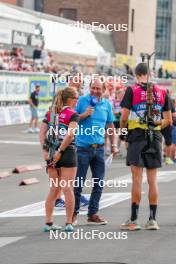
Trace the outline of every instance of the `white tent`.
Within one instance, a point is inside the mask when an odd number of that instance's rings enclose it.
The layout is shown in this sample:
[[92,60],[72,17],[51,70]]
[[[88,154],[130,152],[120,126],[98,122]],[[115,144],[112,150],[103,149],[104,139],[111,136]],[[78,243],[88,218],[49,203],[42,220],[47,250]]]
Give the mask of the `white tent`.
[[65,24],[45,19],[41,19],[41,25],[43,29],[43,33],[45,38],[45,47],[48,49],[67,53],[71,53],[84,55],[97,56],[100,52],[104,52],[104,51],[103,47],[99,44],[94,35],[90,30],[87,30],[83,28],[79,28],[70,24]]
[[82,55],[97,56],[101,53],[104,53],[104,49],[97,40],[94,35],[91,31],[84,28],[80,28],[73,25],[74,21],[68,20],[71,24],[58,21],[59,18],[35,12],[29,12],[28,10],[13,6],[4,4],[0,4],[0,26],[2,30],[16,30],[35,34],[34,33],[36,25],[40,24],[43,29],[43,33],[45,41],[45,48],[50,50],[55,51],[66,53],[78,54]]

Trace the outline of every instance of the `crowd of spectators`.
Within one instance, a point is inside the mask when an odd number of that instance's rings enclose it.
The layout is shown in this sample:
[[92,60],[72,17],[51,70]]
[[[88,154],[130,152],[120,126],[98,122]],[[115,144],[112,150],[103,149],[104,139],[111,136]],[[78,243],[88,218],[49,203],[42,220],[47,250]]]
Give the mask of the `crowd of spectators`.
[[[51,52],[48,51],[41,47],[37,47],[34,49],[32,58],[28,58],[24,55],[24,51],[23,48],[18,48],[14,47],[11,51],[7,50],[0,49],[0,70],[13,71],[34,72],[53,73],[57,73],[61,70],[59,66],[55,61]],[[99,73],[105,73],[110,76],[116,75],[121,75],[125,74],[132,78],[134,78],[134,74],[133,70],[129,65],[125,64],[124,63],[124,67],[121,69],[110,67],[101,66],[97,71]],[[158,70],[154,69],[151,72],[152,76],[156,78],[160,78],[169,79],[176,78],[176,72],[170,72],[167,70],[168,69],[164,70],[161,65]]]
[[164,70],[161,65],[160,68],[158,70],[158,78],[170,79],[174,78],[175,80],[176,76],[176,72],[171,72],[166,69]]
[[13,48],[12,51],[4,50],[0,49],[0,70],[14,71],[33,72],[42,72],[47,73],[51,72],[55,73],[58,72],[58,66],[54,60],[52,53],[38,47],[34,50],[33,54],[33,58],[29,58],[25,57],[24,52],[22,48]]

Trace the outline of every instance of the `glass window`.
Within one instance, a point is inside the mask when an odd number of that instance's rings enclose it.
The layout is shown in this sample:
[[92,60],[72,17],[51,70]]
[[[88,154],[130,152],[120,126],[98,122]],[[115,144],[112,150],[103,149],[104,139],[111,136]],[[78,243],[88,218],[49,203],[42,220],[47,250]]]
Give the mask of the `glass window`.
[[59,16],[61,16],[61,17],[73,20],[77,20],[77,9],[65,8],[60,8],[59,11]]
[[35,0],[34,2],[34,6],[35,10],[39,12],[43,12],[43,8],[44,4],[43,2],[45,1],[42,0]]
[[156,31],[156,54],[158,58],[163,59],[169,59],[170,52],[170,48],[171,42],[170,44],[171,34],[171,20],[172,14],[171,16],[172,10],[172,0],[158,0],[157,12]]

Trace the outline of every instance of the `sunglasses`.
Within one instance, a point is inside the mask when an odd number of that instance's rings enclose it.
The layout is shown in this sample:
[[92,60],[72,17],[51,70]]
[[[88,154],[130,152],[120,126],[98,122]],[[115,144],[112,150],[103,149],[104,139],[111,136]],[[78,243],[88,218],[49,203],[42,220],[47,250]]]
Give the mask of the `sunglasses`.
[[91,89],[94,90],[101,90],[101,87],[93,87],[92,85]]
[[75,99],[78,100],[80,98],[77,96],[73,96],[75,97],[71,97],[71,99]]

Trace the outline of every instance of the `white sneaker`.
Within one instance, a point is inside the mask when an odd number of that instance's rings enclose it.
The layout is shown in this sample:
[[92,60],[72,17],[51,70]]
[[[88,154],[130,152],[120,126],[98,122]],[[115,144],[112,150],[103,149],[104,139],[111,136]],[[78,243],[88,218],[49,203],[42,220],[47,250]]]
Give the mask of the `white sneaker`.
[[32,128],[28,128],[27,133],[34,133],[34,130]]
[[35,127],[33,131],[35,132],[33,133],[39,133],[40,129],[37,127],[36,128]]
[[150,219],[152,220],[148,220],[145,226],[145,229],[148,230],[159,230],[160,228],[156,220],[154,220]]

